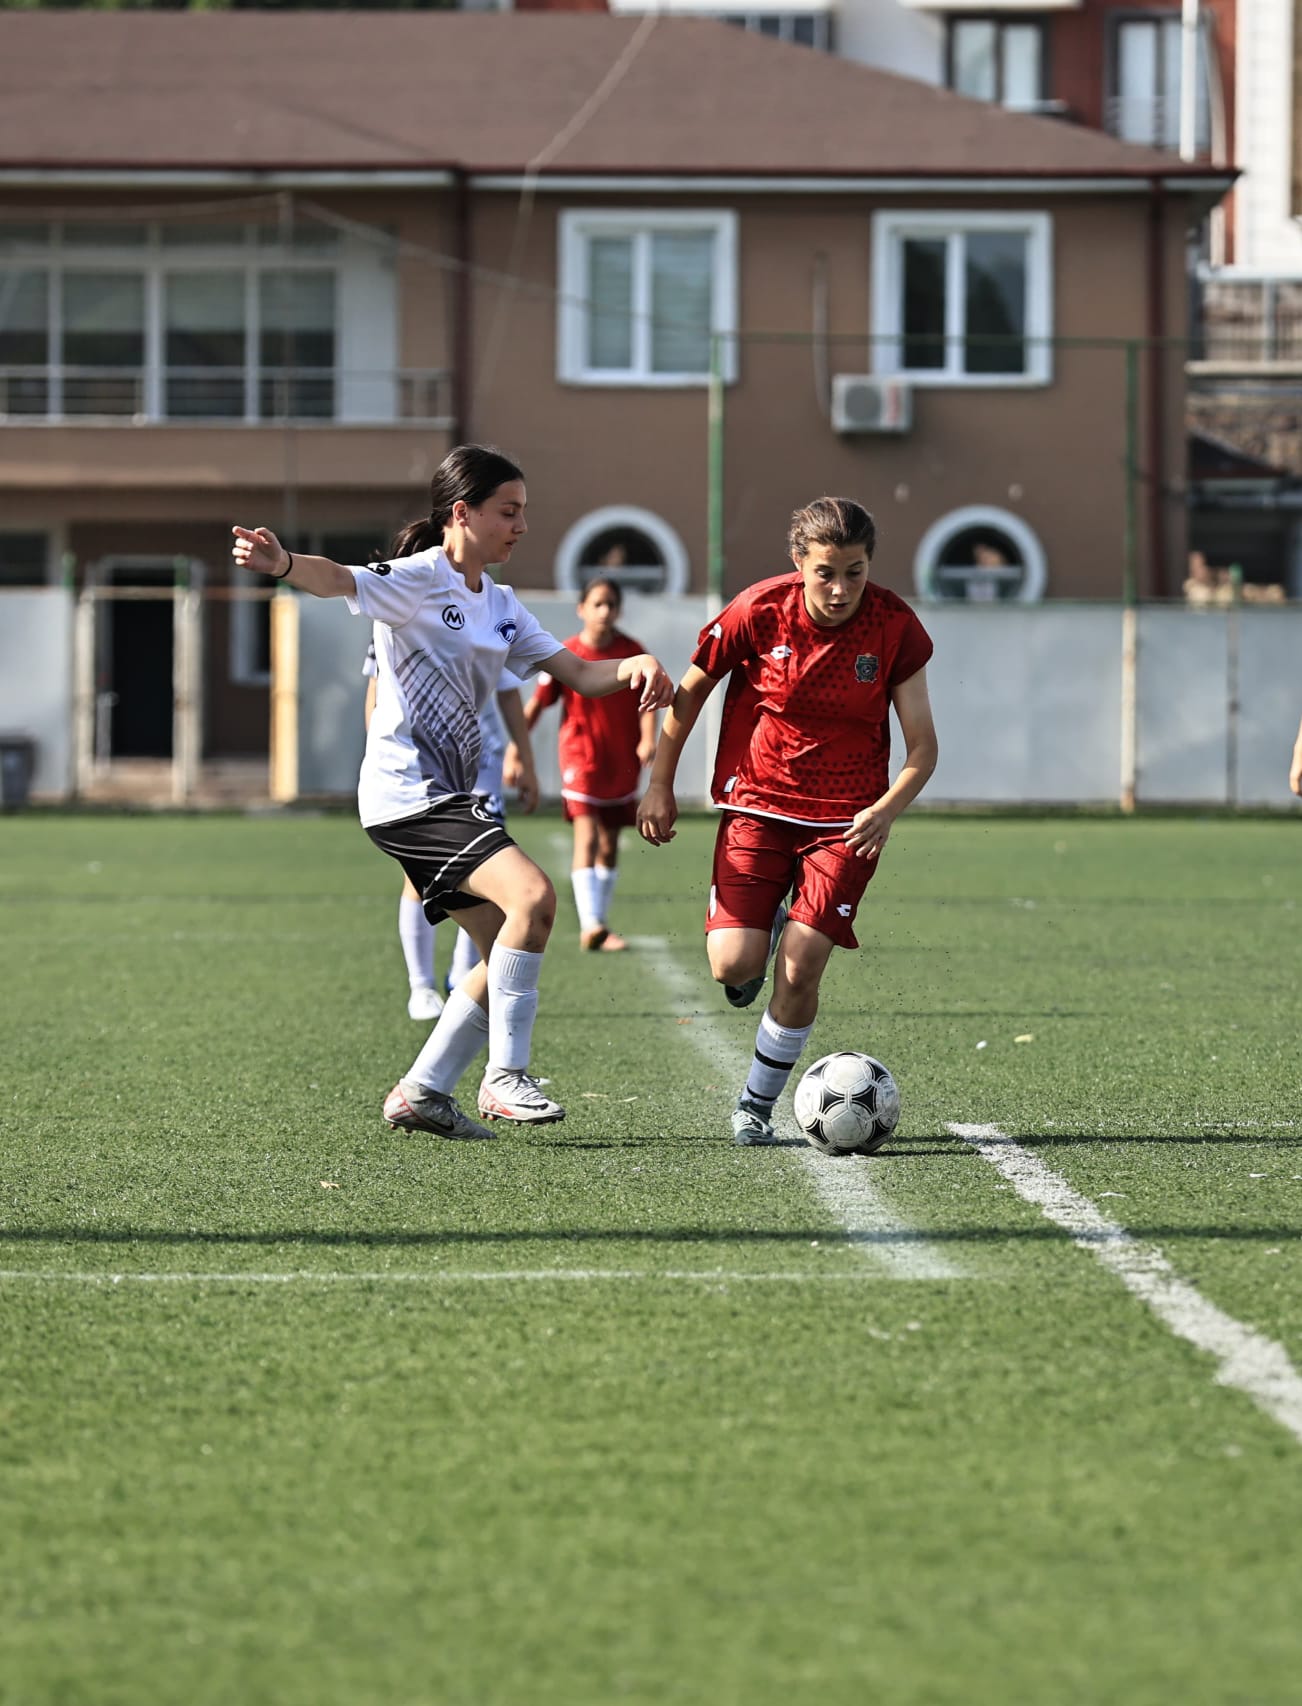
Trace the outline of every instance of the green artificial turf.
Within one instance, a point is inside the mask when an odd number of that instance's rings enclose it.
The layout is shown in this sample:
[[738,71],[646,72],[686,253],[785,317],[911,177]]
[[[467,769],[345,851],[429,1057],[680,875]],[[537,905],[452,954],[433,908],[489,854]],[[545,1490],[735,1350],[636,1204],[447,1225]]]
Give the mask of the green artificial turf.
[[[378,1106],[425,1033],[406,1018],[394,868],[346,817],[118,818],[29,814],[0,822],[0,1703],[20,1706],[606,1706],[606,1702],[944,1706],[1293,1702],[1302,1672],[1302,1442],[1167,1327],[948,1128],[983,1123],[1015,1138],[1235,1320],[1271,1337],[1302,1368],[1302,1139],[1298,1066],[1302,825],[1290,820],[925,817],[899,825],[859,920],[863,952],[834,956],[810,1055],[861,1047],[890,1064],[905,1097],[900,1130],[876,1159],[843,1163],[897,1230],[853,1243],[800,1148],[735,1150],[727,1124],[759,1010],[731,1013],[706,976],[700,931],[713,822],[691,817],[660,851],[626,838],[614,924],[637,942],[626,955],[580,955],[566,883],[568,830],[553,816],[513,825],[557,880],[562,909],[545,972],[535,1060],[569,1111],[564,1124],[468,1146],[389,1133]],[[942,1256],[953,1278],[898,1278],[926,1251]]]

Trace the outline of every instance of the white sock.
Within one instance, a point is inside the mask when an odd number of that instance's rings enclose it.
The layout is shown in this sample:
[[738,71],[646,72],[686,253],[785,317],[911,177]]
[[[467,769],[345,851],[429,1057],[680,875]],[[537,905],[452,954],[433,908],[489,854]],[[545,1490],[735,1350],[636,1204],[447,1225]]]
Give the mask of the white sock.
[[618,868],[614,866],[596,865],[593,870],[593,874],[596,892],[599,922],[604,925],[608,920],[610,906],[618,874]]
[[448,997],[442,1013],[413,1064],[405,1076],[428,1088],[450,1093],[487,1039],[489,1027],[488,1013],[459,989]]
[[767,1008],[759,1021],[753,1056],[744,1092],[747,1099],[771,1107],[784,1088],[812,1030],[812,1025],[799,1028],[784,1027],[774,1022]]
[[455,989],[473,967],[479,963],[480,957],[479,951],[472,937],[462,928],[458,927],[449,974],[449,987]]
[[488,961],[489,1068],[520,1070],[528,1067],[532,1034],[539,998],[538,987],[543,957],[541,953],[509,948],[495,942]]
[[427,920],[421,900],[411,898],[404,893],[400,899],[398,922],[398,932],[411,988],[433,987],[433,958],[434,926]]
[[600,897],[596,869],[592,867],[571,870],[571,881],[581,930],[586,931],[597,927],[601,924]]

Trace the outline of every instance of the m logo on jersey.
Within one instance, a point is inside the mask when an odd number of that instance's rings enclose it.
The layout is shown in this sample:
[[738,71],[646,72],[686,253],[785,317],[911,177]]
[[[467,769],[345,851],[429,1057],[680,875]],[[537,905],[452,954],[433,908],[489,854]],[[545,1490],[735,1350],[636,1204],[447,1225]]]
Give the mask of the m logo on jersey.
[[861,655],[856,657],[855,664],[855,673],[857,681],[865,683],[875,682],[878,676],[879,660],[876,655]]
[[465,624],[465,617],[462,611],[455,606],[445,606],[441,613],[443,622],[451,629],[456,630],[462,629]]
[[495,631],[509,647],[514,642],[517,632],[517,625],[513,619],[506,619],[496,625]]
[[372,563],[367,565],[370,572],[380,576],[386,576],[390,574],[392,566],[390,563]]

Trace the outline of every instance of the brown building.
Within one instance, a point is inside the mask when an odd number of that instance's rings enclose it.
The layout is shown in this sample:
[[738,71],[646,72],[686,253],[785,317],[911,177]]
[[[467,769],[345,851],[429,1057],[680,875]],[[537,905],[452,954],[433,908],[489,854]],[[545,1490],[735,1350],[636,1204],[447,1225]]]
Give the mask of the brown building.
[[[1143,591],[1177,590],[1184,575],[1182,362],[1141,353],[1184,333],[1186,232],[1229,187],[1229,174],[711,23],[584,14],[0,14],[0,582],[72,576],[112,586],[185,576],[209,590],[204,663],[208,753],[257,752],[266,741],[265,608],[228,598],[230,523],[257,521],[345,560],[363,560],[420,507],[430,472],[457,439],[488,438],[518,457],[529,475],[531,538],[514,575],[521,586],[573,585],[610,545],[623,545],[631,580],[667,592],[708,590],[712,489],[725,592],[781,567],[786,514],[820,490],[861,495],[880,515],[882,579],[912,597],[1115,597],[1129,540]],[[117,694],[112,751],[149,751],[165,740],[171,674],[165,606],[119,603],[100,619],[100,686]],[[722,374],[723,432],[710,436],[711,356]]]

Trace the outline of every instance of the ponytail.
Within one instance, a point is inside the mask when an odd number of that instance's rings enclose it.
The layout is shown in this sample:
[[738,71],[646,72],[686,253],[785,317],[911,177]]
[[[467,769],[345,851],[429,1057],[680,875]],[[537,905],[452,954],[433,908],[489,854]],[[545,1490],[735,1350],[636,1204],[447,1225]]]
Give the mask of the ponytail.
[[431,548],[441,546],[456,503],[463,502],[470,508],[480,508],[501,485],[525,479],[520,468],[494,447],[475,444],[459,445],[447,454],[434,475],[430,490],[430,515],[407,524],[395,537],[389,554],[395,557],[409,556]]

